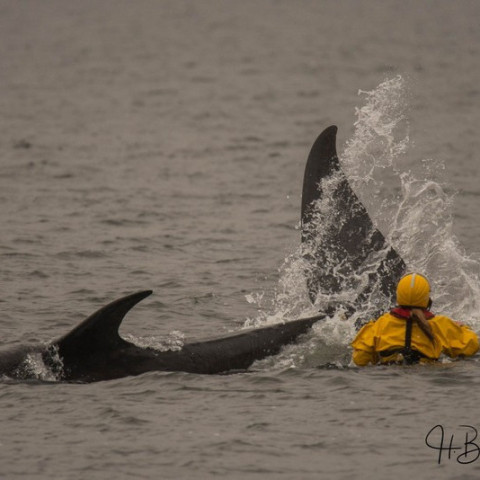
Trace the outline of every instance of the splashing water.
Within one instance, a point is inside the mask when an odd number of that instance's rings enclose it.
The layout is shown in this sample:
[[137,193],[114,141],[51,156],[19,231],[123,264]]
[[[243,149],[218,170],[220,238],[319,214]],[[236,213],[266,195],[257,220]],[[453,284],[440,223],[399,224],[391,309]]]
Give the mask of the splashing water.
[[402,186],[402,196],[397,208],[393,223],[394,239],[411,270],[423,271],[429,279],[432,286],[432,297],[434,301],[434,310],[442,311],[456,319],[469,323],[474,329],[480,328],[479,301],[480,297],[479,266],[478,262],[467,255],[455,236],[453,229],[452,209],[454,197],[446,194],[441,185],[433,180],[418,180],[409,172],[400,175]]
[[[423,272],[431,282],[435,310],[470,324],[476,330],[480,330],[479,304],[480,300],[479,263],[467,256],[454,235],[452,212],[454,194],[446,194],[445,183],[438,177],[444,168],[436,160],[423,159],[406,172],[405,160],[410,144],[407,110],[407,86],[402,76],[386,80],[372,91],[358,91],[365,99],[365,104],[356,110],[355,132],[340,156],[341,167],[348,179],[350,185],[366,208],[374,224],[403,258],[409,271]],[[351,272],[356,278],[345,279],[342,291],[338,294],[323,295],[321,289],[314,308],[309,300],[306,276],[311,265],[305,257],[305,247],[300,247],[285,260],[280,270],[281,275],[270,313],[261,313],[255,324],[273,323],[290,318],[311,315],[325,303],[355,298],[368,281],[368,274],[374,272],[378,266],[374,256],[363,266],[364,272]],[[318,245],[331,248],[322,254],[325,270],[341,276],[349,270],[339,262],[335,252],[336,246],[327,241],[331,226],[340,221],[328,194],[328,190],[335,187],[336,178],[330,177],[320,185],[324,194],[315,207],[314,218]],[[317,324],[314,329],[314,338],[306,348],[311,350],[312,342],[324,349],[348,345],[356,332],[354,323],[361,311],[347,321],[341,321],[341,312],[333,318]],[[365,312],[380,305],[385,309],[390,307],[384,300],[373,297],[369,300],[377,305],[366,305]]]
[[388,237],[389,231],[389,225],[388,221],[395,209],[394,205],[399,199],[401,186],[398,173],[402,171],[401,163],[407,153],[410,141],[408,118],[406,114],[408,104],[405,99],[407,95],[406,83],[401,76],[382,82],[376,89],[369,91],[359,91],[359,95],[366,97],[365,105],[356,109],[357,120],[354,124],[355,130],[353,137],[347,141],[346,147],[341,157],[342,168],[348,177],[351,187],[355,191],[381,231]]
[[[380,84],[374,91],[359,91],[359,95],[364,95],[366,99],[365,106],[356,109],[357,120],[354,124],[355,128],[354,136],[347,142],[347,146],[342,156],[342,164],[344,169],[354,182],[356,178],[361,182],[370,181],[375,182],[375,170],[393,166],[395,160],[407,151],[409,143],[409,126],[406,114],[407,104],[405,100],[406,92],[406,84],[401,75]],[[397,137],[403,137],[399,141]]]
[[128,334],[125,335],[125,339],[137,346],[143,348],[151,348],[160,351],[177,351],[181,350],[185,343],[185,333],[175,330],[170,332],[167,336],[157,337],[158,336],[138,337]]
[[444,166],[434,159],[423,159],[414,163],[410,170],[405,169],[405,158],[409,145],[409,127],[406,113],[408,106],[406,99],[408,95],[406,81],[400,76],[382,82],[374,91],[358,92],[366,98],[366,105],[356,110],[355,135],[349,140],[342,156],[342,166],[348,177],[351,185],[363,202],[377,226],[406,262],[409,271],[420,271],[428,277],[432,285],[432,294],[435,309],[471,324],[473,328],[480,328],[479,301],[480,297],[479,264],[467,255],[453,233],[453,213],[454,193],[447,194],[447,186],[443,178]]
[[20,380],[35,380],[43,382],[55,382],[61,380],[63,369],[63,363],[56,348],[45,345],[45,348],[48,348],[51,356],[46,365],[41,352],[32,352],[28,353],[24,360],[17,368],[11,377]]

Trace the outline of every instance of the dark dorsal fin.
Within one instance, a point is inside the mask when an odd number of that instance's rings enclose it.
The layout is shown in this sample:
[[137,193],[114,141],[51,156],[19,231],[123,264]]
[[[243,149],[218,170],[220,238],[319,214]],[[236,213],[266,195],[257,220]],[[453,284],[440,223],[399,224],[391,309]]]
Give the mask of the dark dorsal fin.
[[[388,302],[393,299],[396,283],[406,269],[404,262],[394,249],[390,247],[381,232],[375,228],[365,207],[351,188],[347,179],[340,166],[336,150],[336,142],[337,126],[330,126],[321,133],[313,145],[307,160],[302,195],[302,241],[305,245],[305,257],[309,264],[307,275],[307,283],[311,300],[315,301],[319,291],[325,294],[337,293],[348,289],[351,280],[363,273],[368,273],[368,282],[353,303],[361,305],[368,302],[368,298],[375,290],[380,290]],[[330,178],[336,179],[328,194],[332,212],[324,218],[321,212],[314,210],[319,207],[316,201],[323,198],[322,181]],[[379,257],[376,271],[370,271],[371,255],[375,252],[385,252]],[[327,223],[318,225],[320,218]]]
[[99,350],[112,350],[126,343],[119,335],[119,328],[123,319],[130,309],[142,300],[151,294],[152,290],[148,290],[135,293],[116,300],[101,308],[64,336],[54,343],[58,348],[59,355],[66,358],[73,354],[95,352]]

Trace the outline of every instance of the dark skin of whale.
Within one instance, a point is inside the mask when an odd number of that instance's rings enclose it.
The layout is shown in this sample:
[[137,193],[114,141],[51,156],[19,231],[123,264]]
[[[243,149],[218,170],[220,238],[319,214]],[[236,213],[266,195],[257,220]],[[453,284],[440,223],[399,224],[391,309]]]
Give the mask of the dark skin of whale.
[[[352,189],[340,166],[336,148],[337,127],[333,125],[324,130],[315,141],[308,157],[304,175],[301,210],[302,242],[308,252],[305,257],[311,266],[307,274],[307,282],[310,298],[313,303],[319,291],[327,295],[338,293],[345,290],[349,279],[359,274],[373,252],[384,252],[376,271],[369,274],[369,280],[366,286],[351,303],[352,306],[368,303],[368,297],[373,290],[380,290],[386,298],[394,301],[396,285],[406,270],[406,264],[400,256],[387,242],[384,236],[374,225],[365,207]],[[328,236],[318,241],[318,230],[325,226],[315,224],[315,202],[321,200],[323,195],[322,180],[337,179],[333,192],[329,192],[329,200],[334,204],[337,217],[328,227]]]
[[316,321],[325,318],[324,314],[260,328],[247,330],[223,337],[210,340],[185,344],[180,351],[161,351],[150,348],[139,347],[119,336],[119,328],[124,317],[132,307],[152,293],[151,291],[141,291],[119,299],[105,306],[89,317],[66,335],[46,346],[21,347],[17,349],[0,353],[0,374],[15,378],[22,378],[22,366],[28,354],[41,354],[44,362],[56,375],[60,380],[68,382],[91,382],[107,380],[137,375],[153,371],[180,371],[198,374],[217,374],[226,372],[247,370],[255,361],[278,353],[284,345],[294,342],[301,335],[307,332]]
[[55,342],[59,355],[63,360],[63,379],[68,380],[84,381],[86,382],[111,379],[153,371],[180,371],[198,374],[217,374],[231,371],[248,369],[255,361],[278,353],[283,346],[293,342],[301,335],[307,332],[312,325],[325,315],[302,319],[271,326],[243,331],[227,336],[210,340],[185,344],[181,350],[161,352],[152,348],[143,348],[128,342],[119,336],[118,329],[126,313],[137,303],[149,295],[152,291],[143,291],[117,300],[96,312],[66,336]]

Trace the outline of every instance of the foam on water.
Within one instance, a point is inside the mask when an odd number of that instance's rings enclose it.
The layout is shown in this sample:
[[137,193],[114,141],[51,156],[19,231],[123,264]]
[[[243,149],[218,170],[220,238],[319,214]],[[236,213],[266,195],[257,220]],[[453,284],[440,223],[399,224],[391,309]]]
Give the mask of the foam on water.
[[124,335],[126,340],[141,348],[151,348],[160,351],[180,351],[185,343],[185,335],[183,332],[175,330],[170,332],[168,336],[156,337],[158,336],[139,337],[129,334]]
[[63,364],[61,360],[58,356],[58,352],[52,352],[56,354],[54,358],[52,359],[54,367],[53,369],[46,365],[43,360],[41,352],[32,352],[27,355],[22,363],[18,367],[12,377],[12,378],[23,381],[28,380],[36,380],[44,382],[56,382],[61,380],[61,372],[63,368]]
[[[347,176],[350,185],[367,209],[374,224],[384,235],[388,244],[393,246],[405,261],[408,270],[423,272],[431,281],[434,311],[440,311],[470,325],[476,330],[480,329],[479,303],[480,299],[479,262],[468,256],[457,240],[453,228],[453,213],[454,193],[448,193],[448,186],[443,178],[444,166],[434,159],[410,160],[414,153],[410,143],[408,116],[408,85],[403,77],[397,76],[383,82],[371,91],[358,91],[364,99],[364,105],[356,109],[355,131],[340,157],[341,168]],[[360,293],[368,280],[368,274],[376,271],[375,257],[369,258],[362,272],[353,272],[350,278],[341,278],[348,270],[336,257],[334,244],[327,252],[329,227],[340,221],[328,194],[329,189],[335,188],[338,179],[332,176],[321,183],[323,195],[315,207],[314,220],[317,246],[321,246],[325,271],[339,276],[342,287],[341,294],[325,295],[320,291],[314,310],[309,299],[306,282],[306,273],[310,267],[305,257],[305,246],[301,246],[286,259],[280,270],[280,278],[270,311],[259,305],[259,318],[249,321],[248,325],[273,323],[290,318],[310,315],[330,301],[347,301]],[[385,310],[390,306],[384,298],[373,295],[369,301],[376,305],[365,305],[365,310],[344,321],[342,312],[314,327],[314,337],[299,351],[295,361],[289,349],[279,365],[303,363],[305,353],[312,350],[312,342],[319,348],[325,350],[348,345],[356,332],[354,320],[380,307]]]

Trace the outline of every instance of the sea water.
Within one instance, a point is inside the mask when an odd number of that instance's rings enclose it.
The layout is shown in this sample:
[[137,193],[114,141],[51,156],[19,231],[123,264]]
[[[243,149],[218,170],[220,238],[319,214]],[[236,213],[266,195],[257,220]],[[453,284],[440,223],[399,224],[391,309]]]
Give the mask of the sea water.
[[[185,342],[312,313],[301,264],[299,221],[301,187],[306,159],[314,139],[327,125],[338,124],[338,150],[343,170],[376,225],[412,269],[423,271],[432,280],[434,307],[480,330],[478,310],[478,199],[479,5],[470,1],[261,2],[175,1],[0,2],[0,94],[1,346],[55,340],[103,304],[134,291],[151,287],[155,292],[127,315],[120,332],[130,341],[159,348],[178,348]],[[413,471],[423,479],[478,477],[478,363],[476,359],[433,366],[355,368],[350,361],[353,322],[340,315],[318,324],[297,344],[239,374],[208,376],[160,372],[88,385],[60,383],[35,356],[30,359],[31,381],[1,380],[0,478],[227,478],[231,479],[410,478]]]

